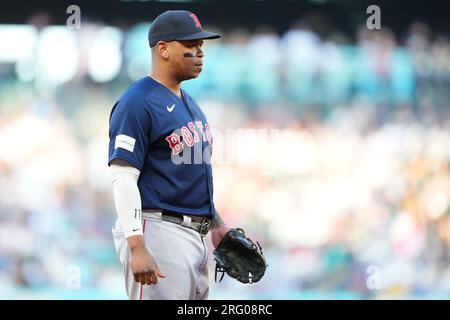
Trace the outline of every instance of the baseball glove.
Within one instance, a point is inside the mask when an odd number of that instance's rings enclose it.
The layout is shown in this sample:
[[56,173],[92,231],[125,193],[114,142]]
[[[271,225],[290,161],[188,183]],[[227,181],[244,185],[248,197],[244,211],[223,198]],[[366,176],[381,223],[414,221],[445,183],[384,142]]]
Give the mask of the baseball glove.
[[259,281],[263,276],[268,265],[267,264],[261,247],[258,242],[256,244],[249,238],[245,234],[244,230],[239,228],[235,228],[230,230],[226,233],[213,253],[216,263],[215,280],[217,283],[217,276],[218,272],[222,273],[219,283],[223,278],[225,273],[243,283],[254,283]]

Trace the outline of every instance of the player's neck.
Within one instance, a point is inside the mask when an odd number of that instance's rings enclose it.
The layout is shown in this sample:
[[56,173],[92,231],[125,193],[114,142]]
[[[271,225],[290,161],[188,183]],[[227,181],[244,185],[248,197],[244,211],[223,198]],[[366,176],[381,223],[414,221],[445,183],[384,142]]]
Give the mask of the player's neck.
[[181,98],[180,83],[180,82],[175,80],[171,77],[168,77],[167,75],[160,73],[156,71],[152,71],[150,75],[153,79],[165,86],[175,94]]

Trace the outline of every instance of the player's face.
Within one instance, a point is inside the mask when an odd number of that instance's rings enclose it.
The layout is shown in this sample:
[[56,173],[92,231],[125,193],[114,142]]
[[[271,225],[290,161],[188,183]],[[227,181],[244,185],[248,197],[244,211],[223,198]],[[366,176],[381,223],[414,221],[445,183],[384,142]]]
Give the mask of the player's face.
[[204,54],[202,50],[203,40],[191,40],[187,41],[176,41],[170,42],[171,47],[170,54],[170,59],[174,68],[174,72],[176,73],[178,78],[182,81],[198,77],[202,70],[203,66],[203,60]]

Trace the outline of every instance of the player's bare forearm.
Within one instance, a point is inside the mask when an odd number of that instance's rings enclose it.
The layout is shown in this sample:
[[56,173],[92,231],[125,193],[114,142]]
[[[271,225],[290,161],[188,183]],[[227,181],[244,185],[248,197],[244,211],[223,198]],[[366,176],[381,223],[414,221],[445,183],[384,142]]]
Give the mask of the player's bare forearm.
[[219,215],[217,211],[215,211],[215,215],[211,223],[211,238],[214,248],[218,248],[217,247],[224,236],[230,229],[227,225],[222,219],[220,215]]
[[127,237],[128,245],[132,254],[139,252],[143,250],[146,250],[145,240],[144,236],[140,235],[137,235],[133,236]]
[[215,214],[215,215],[211,222],[211,227],[212,229],[216,229],[220,227],[224,227],[228,226],[226,224],[221,217],[217,211],[216,209]]

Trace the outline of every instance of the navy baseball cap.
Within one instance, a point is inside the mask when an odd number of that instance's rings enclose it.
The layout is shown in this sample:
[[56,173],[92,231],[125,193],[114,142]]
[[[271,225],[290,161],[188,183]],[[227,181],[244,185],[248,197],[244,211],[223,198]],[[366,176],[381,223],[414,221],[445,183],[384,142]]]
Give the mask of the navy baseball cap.
[[220,38],[220,35],[214,33],[203,31],[202,26],[196,15],[191,12],[183,10],[168,10],[158,16],[153,22],[148,33],[148,37],[150,48],[156,45],[158,41],[190,40],[207,39],[213,39]]

